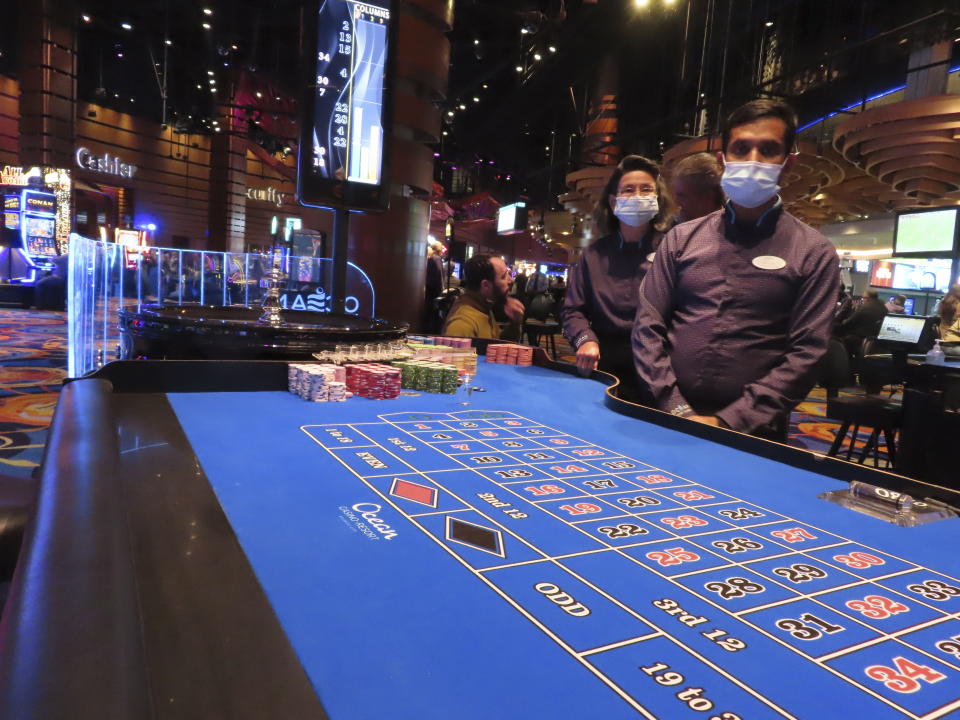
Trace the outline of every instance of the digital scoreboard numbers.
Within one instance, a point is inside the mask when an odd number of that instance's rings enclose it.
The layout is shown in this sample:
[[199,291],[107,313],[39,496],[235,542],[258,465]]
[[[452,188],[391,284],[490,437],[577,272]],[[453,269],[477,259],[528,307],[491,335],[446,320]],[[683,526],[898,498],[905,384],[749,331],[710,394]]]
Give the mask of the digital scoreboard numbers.
[[299,196],[302,204],[358,210],[381,210],[386,208],[389,191],[387,156],[391,115],[392,59],[395,17],[393,1],[322,0],[310,12],[315,14],[317,25],[309,57],[311,76],[307,84],[300,141],[299,176]]

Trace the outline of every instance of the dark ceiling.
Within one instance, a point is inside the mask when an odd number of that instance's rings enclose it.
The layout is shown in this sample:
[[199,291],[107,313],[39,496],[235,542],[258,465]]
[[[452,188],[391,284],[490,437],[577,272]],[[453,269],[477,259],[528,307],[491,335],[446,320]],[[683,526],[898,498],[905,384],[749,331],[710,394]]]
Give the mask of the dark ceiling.
[[[960,16],[946,12],[956,3],[945,0],[914,0],[910,3],[851,0],[651,0],[640,8],[637,0],[456,0],[448,101],[443,106],[446,132],[438,151],[437,178],[449,187],[459,177],[458,190],[490,189],[507,200],[526,193],[534,202],[548,202],[562,192],[563,176],[578,163],[581,142],[605,59],[618,77],[619,143],[623,150],[655,156],[685,135],[716,129],[720,116],[756,93],[759,79],[775,79],[762,89],[789,98],[804,122],[903,81],[909,49],[946,33],[959,35]],[[299,70],[300,1],[214,0],[205,3],[182,0],[84,0],[78,3],[79,97],[177,125],[183,130],[206,131],[216,103],[237,71],[247,71],[293,97]],[[16,73],[16,9],[0,27],[0,71]]]

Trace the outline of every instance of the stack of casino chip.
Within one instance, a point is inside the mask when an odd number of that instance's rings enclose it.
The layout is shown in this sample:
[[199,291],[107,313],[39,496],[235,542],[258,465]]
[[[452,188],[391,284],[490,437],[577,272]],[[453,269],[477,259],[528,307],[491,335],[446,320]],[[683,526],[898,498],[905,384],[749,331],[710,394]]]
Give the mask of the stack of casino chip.
[[393,399],[399,396],[402,382],[400,368],[378,363],[361,363],[347,366],[346,379],[346,389],[354,394],[371,399]]
[[487,346],[486,362],[491,363],[520,365],[521,366],[532,366],[533,362],[533,358],[534,348],[527,346],[512,344],[491,344]]
[[339,401],[345,401],[349,395],[344,384],[345,376],[344,368],[327,364],[305,363],[293,363],[288,366],[288,389],[305,400],[316,402]]
[[329,402],[345,402],[348,396],[348,393],[345,382],[333,381],[328,384],[327,398]]
[[458,368],[453,364],[414,359],[394,363],[400,373],[402,387],[431,393],[446,394],[455,394],[457,390],[458,378]]

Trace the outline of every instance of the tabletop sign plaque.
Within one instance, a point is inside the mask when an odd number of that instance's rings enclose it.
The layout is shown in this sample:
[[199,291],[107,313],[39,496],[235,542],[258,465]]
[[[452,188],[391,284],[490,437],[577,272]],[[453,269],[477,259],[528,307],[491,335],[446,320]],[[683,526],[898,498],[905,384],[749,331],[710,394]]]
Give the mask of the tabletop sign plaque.
[[386,210],[389,196],[388,166],[391,128],[397,17],[395,0],[315,0],[308,4],[305,27],[305,52],[308,73],[303,96],[298,168],[298,199],[305,205],[365,212]]

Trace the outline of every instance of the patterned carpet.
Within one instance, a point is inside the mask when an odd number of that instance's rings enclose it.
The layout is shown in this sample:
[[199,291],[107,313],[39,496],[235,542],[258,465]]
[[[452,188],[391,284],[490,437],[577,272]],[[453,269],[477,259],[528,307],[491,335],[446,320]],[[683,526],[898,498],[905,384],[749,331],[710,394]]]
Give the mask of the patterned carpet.
[[40,464],[49,426],[57,400],[59,390],[66,373],[66,314],[62,312],[48,312],[0,308],[0,473],[10,475],[28,475]]
[[[0,310],[0,473],[11,475],[28,475],[40,464],[49,426],[66,369],[66,313],[4,309]],[[838,424],[825,418],[826,402],[823,389],[815,388],[807,400],[798,407],[791,417],[789,444],[825,454],[831,445]],[[558,335],[557,340],[558,360],[573,361],[573,349]],[[856,447],[862,447],[868,433],[862,431]],[[885,456],[881,454],[881,466],[885,465]]]

